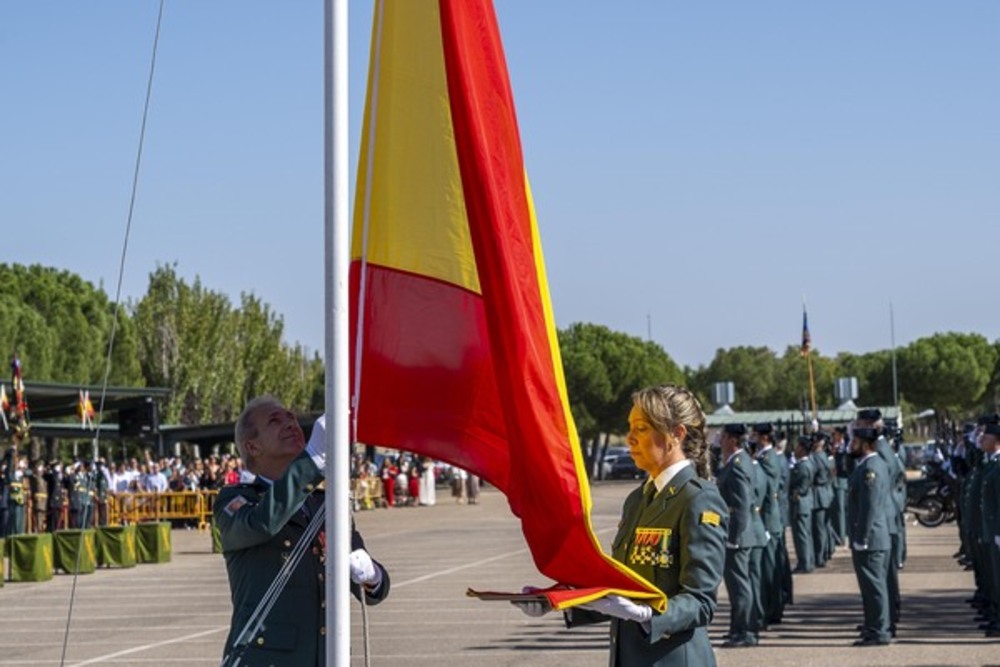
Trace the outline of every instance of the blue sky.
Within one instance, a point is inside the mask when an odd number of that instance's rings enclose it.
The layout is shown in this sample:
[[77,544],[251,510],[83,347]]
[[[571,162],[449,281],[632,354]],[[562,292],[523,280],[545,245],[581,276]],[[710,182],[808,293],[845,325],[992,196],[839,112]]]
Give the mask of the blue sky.
[[[658,341],[681,365],[707,364],[719,347],[763,344],[779,351],[799,340],[802,297],[807,299],[814,346],[825,354],[883,349],[890,345],[889,304],[893,303],[898,344],[948,329],[1000,337],[1000,309],[995,307],[996,260],[1000,239],[1000,3],[919,1],[701,3],[496,0],[534,195],[558,326],[587,321]],[[125,298],[139,298],[156,263],[176,263],[180,275],[232,296],[254,291],[284,316],[287,340],[323,347],[322,2],[167,0],[124,284]],[[105,3],[6,0],[0,8],[0,262],[39,263],[68,269],[114,293],[158,4],[156,0]],[[355,163],[369,47],[371,2],[351,1],[351,162]]]

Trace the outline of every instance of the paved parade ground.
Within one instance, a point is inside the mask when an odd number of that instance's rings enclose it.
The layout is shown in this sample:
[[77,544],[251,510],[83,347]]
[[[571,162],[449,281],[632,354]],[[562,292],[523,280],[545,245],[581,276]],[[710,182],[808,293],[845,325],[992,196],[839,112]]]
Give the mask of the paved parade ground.
[[[507,603],[479,601],[465,597],[466,588],[517,591],[523,584],[546,585],[535,570],[519,529],[501,494],[486,489],[478,505],[459,506],[441,492],[437,506],[360,512],[355,517],[373,555],[388,567],[394,584],[388,601],[368,610],[371,667],[417,667],[471,665],[601,666],[607,662],[607,625],[566,630],[558,613],[537,620],[524,616]],[[0,591],[0,667],[38,665],[154,665],[217,666],[229,622],[230,606],[223,557],[212,554],[209,534],[175,529],[172,562],[78,576],[64,663],[61,659],[74,577],[60,574],[47,583],[7,583]],[[839,550],[827,568],[795,579],[796,604],[787,609],[784,623],[762,635],[760,648],[716,650],[720,666],[904,665],[914,667],[1000,664],[1000,642],[983,638],[964,599],[972,593],[972,576],[951,559],[959,544],[954,523],[935,529],[909,527],[909,560],[899,579],[903,590],[903,617],[896,642],[888,647],[852,648],[862,610],[848,552]],[[634,483],[611,482],[594,485],[594,527],[605,546],[613,535],[622,501]],[[361,610],[352,599],[352,666],[364,666]],[[715,643],[728,626],[724,587],[720,607],[711,630]]]

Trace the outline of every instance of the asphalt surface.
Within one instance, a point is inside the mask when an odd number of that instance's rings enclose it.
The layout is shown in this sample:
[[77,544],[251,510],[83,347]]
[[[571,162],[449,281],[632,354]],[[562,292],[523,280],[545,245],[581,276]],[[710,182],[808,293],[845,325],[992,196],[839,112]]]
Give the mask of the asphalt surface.
[[[389,600],[366,611],[371,667],[458,665],[598,666],[607,664],[607,626],[567,630],[556,613],[539,619],[527,618],[507,603],[478,601],[465,596],[466,588],[518,591],[524,584],[541,585],[548,583],[535,570],[515,519],[501,494],[485,489],[477,506],[457,505],[441,491],[437,506],[360,512],[355,517],[372,553],[391,571],[393,586]],[[106,569],[76,578],[61,573],[46,583],[7,583],[0,591],[0,667],[57,665],[218,666],[229,620],[230,606],[223,559],[211,553],[209,534],[190,530],[174,530],[172,562],[117,570]],[[784,622],[762,636],[761,646],[753,649],[717,649],[719,666],[765,665],[769,667],[839,665],[932,667],[1000,665],[1000,642],[983,638],[964,599],[971,595],[972,577],[951,559],[958,546],[956,527],[952,523],[936,529],[909,528],[909,561],[901,574],[903,617],[897,640],[889,647],[851,648],[862,613],[849,554],[840,550],[827,568],[795,578],[796,604],[787,609]],[[622,501],[634,483],[614,482],[594,485],[593,525],[605,546],[612,537]],[[352,600],[352,667],[365,665],[361,607]],[[717,644],[728,623],[724,586],[720,606],[711,630]]]

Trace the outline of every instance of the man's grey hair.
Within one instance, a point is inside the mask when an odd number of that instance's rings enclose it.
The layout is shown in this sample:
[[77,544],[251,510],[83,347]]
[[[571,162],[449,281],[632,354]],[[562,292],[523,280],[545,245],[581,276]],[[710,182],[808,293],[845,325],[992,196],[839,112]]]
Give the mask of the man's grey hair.
[[265,407],[274,407],[283,408],[282,402],[272,395],[265,395],[251,399],[244,408],[235,423],[235,443],[241,457],[248,462],[253,457],[249,456],[245,446],[247,441],[258,436],[258,430],[253,420],[254,413],[259,409]]

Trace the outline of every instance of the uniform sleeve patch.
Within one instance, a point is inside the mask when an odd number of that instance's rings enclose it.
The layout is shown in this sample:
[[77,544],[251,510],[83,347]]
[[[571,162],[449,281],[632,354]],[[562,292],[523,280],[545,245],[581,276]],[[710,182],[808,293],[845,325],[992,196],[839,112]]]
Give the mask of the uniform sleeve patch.
[[700,517],[700,524],[704,524],[716,526],[720,526],[721,517],[718,513],[710,511],[703,511]]
[[876,479],[876,473],[872,470],[868,470],[865,474],[865,481],[869,486],[873,485]]
[[222,509],[226,514],[233,517],[239,509],[250,502],[246,497],[237,495]]

